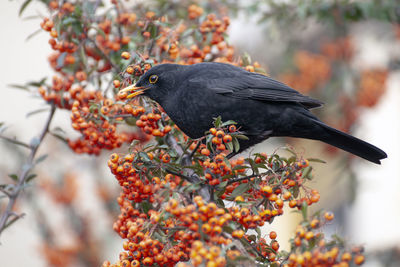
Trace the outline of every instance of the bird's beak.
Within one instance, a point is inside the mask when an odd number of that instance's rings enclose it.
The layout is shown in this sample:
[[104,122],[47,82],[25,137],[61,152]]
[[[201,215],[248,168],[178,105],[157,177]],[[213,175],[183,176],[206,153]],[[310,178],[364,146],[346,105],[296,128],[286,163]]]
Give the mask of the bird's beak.
[[129,86],[128,86],[119,91],[119,93],[123,93],[127,92],[128,94],[126,98],[128,98],[129,99],[141,94],[143,94],[145,90],[149,89],[149,87],[142,87],[144,86],[136,87],[135,85],[131,85]]

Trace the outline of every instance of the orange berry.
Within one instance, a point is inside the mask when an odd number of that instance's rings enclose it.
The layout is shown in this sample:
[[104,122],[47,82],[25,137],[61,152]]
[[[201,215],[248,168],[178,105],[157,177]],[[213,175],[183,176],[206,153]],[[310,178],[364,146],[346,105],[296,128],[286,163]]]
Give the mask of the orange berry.
[[360,265],[365,261],[365,257],[362,255],[357,255],[356,257],[355,255],[354,262],[356,265]]
[[150,257],[147,257],[143,259],[143,264],[149,266],[153,265],[154,259]]
[[347,262],[351,260],[352,258],[352,257],[351,253],[347,252],[343,253],[341,258],[343,262],[344,261],[348,261]]
[[171,159],[170,155],[168,154],[164,154],[162,157],[162,161],[165,163],[169,163]]
[[275,231],[271,231],[269,234],[270,239],[276,239],[277,237],[277,233]]
[[240,230],[236,230],[232,232],[232,237],[240,239],[244,236],[244,231]]
[[244,200],[243,196],[237,196],[235,199],[235,201],[238,201],[243,202]]
[[270,200],[268,201],[274,201],[274,202],[278,199],[276,194],[271,194],[268,199]]
[[271,247],[273,250],[278,251],[280,246],[279,247],[279,243],[277,241],[273,241],[275,242],[272,242]]
[[133,74],[134,70],[135,69],[131,66],[130,66],[126,68],[126,72],[129,74]]
[[208,223],[204,223],[206,224],[203,224],[201,228],[202,230],[205,234],[209,233],[211,231],[211,227]]
[[262,192],[267,195],[271,194],[273,191],[271,187],[269,186],[263,186],[261,189]]
[[137,260],[133,260],[130,265],[132,267],[139,267],[140,266],[140,262]]
[[228,129],[229,129],[229,132],[235,132],[237,129],[235,125],[230,125]]
[[293,208],[297,206],[297,201],[293,199],[294,200],[290,200],[289,203],[289,207],[292,208]]
[[110,155],[110,158],[111,162],[116,163],[118,161],[119,157],[117,153],[114,153]]
[[130,37],[126,36],[125,36],[121,39],[121,43],[125,45],[129,43],[130,41]]
[[278,198],[275,200],[276,205],[281,208],[282,208],[284,204],[282,199]]
[[212,139],[212,143],[216,145],[218,145],[222,143],[221,139],[217,137],[213,137]]
[[163,136],[163,135],[159,129],[155,129],[152,131],[152,135],[155,136]]
[[308,240],[312,239],[314,237],[314,233],[311,231],[307,232],[305,235],[305,239]]
[[167,133],[171,131],[172,129],[173,128],[169,125],[168,125],[164,127],[163,132],[164,133],[166,134]]
[[225,134],[224,131],[220,130],[218,130],[215,135],[217,136],[215,137],[222,138],[223,138]]
[[310,226],[313,228],[317,228],[319,225],[319,220],[318,219],[314,219],[310,222]]
[[283,194],[283,198],[286,200],[287,200],[292,196],[291,192],[287,191]]
[[209,156],[211,152],[210,151],[209,149],[205,148],[204,147],[201,151],[201,154],[205,156]]
[[216,135],[217,130],[215,128],[211,128],[210,131],[210,132],[212,135]]
[[76,72],[75,76],[77,80],[82,81],[86,80],[87,78],[87,77],[86,73],[82,71],[77,71],[79,72]]
[[226,143],[228,143],[232,141],[232,136],[228,134],[223,137],[223,141]]
[[109,113],[110,109],[108,108],[110,107],[105,106],[101,107],[100,112],[101,110],[101,113],[105,115]]
[[143,37],[148,38],[150,38],[151,34],[150,32],[146,31],[144,32],[143,33]]
[[121,82],[119,80],[115,80],[114,79],[113,84],[115,88],[119,88],[121,86]]
[[125,51],[121,53],[121,57],[124,59],[128,60],[131,56],[129,52]]
[[324,218],[329,221],[333,220],[334,218],[334,214],[331,212],[325,212],[324,214]]

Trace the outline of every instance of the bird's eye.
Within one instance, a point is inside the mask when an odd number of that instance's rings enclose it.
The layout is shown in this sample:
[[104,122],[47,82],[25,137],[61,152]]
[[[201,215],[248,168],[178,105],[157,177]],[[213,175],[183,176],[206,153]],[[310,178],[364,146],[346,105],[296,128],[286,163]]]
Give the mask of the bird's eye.
[[158,76],[156,75],[151,75],[149,78],[149,82],[152,84],[156,83],[158,79]]

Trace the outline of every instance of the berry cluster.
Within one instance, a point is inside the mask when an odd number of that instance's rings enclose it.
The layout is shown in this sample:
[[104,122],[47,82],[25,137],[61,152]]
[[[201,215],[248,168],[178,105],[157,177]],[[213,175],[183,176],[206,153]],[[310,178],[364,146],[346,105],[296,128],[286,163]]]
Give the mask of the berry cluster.
[[[295,54],[295,64],[298,69],[298,73],[288,73],[281,76],[281,80],[285,83],[299,91],[303,93],[307,93],[314,89],[324,85],[328,81],[331,76],[331,67],[330,62],[326,56],[318,54],[314,54],[306,51],[300,51]],[[312,68],[309,66],[313,66]]]
[[351,252],[344,250],[340,243],[331,242],[327,242],[322,232],[315,231],[325,224],[333,219],[333,213],[326,212],[323,219],[315,218],[310,221],[307,221],[303,224],[298,226],[295,232],[295,236],[292,240],[292,250],[288,257],[287,263],[282,266],[288,267],[303,266],[323,266],[346,267],[350,266],[352,261],[354,264],[359,265],[364,262],[364,257],[362,254],[362,249],[358,247],[354,247]]
[[[137,145],[135,152],[123,156],[113,153],[107,163],[123,190],[118,200],[122,212],[114,225],[114,229],[125,240],[124,249],[117,264],[144,265],[158,264],[164,266],[170,266],[190,260],[193,265],[224,266],[230,261],[235,262],[238,246],[233,244],[235,239],[246,240],[246,258],[263,257],[265,261],[272,263],[282,261],[275,232],[271,232],[269,243],[262,235],[256,238],[247,231],[263,226],[266,222],[271,223],[274,217],[282,214],[285,201],[292,208],[301,209],[319,201],[319,193],[315,190],[308,189],[303,185],[309,177],[309,161],[304,159],[287,161],[275,155],[268,157],[265,153],[257,154],[251,158],[228,159],[226,155],[242,135],[232,122],[222,123],[218,118],[215,127],[211,128],[204,142],[200,141],[194,142],[177,136],[175,141],[182,140],[188,148],[188,153],[193,154],[193,165],[197,162],[203,173],[200,178],[201,182],[197,187],[187,182],[184,175],[166,173],[160,170],[174,169],[179,159],[173,150],[167,150],[162,146],[147,146],[143,150]],[[207,203],[201,196],[196,194],[197,190],[207,185],[228,203],[232,204],[228,207],[212,202]],[[194,198],[185,200],[185,206],[178,199],[186,197],[181,192],[192,192]],[[315,220],[309,223],[315,229],[323,225]],[[306,240],[314,239],[314,234],[306,233]],[[334,217],[328,212],[325,216],[327,222]],[[148,121],[149,114],[144,118],[140,114],[140,121]],[[165,237],[174,245],[165,246]],[[247,175],[248,170],[251,170],[258,175]],[[106,262],[103,266],[116,266]],[[151,121],[155,113],[150,113]],[[182,135],[179,130],[175,134]],[[262,168],[268,171],[261,172]]]

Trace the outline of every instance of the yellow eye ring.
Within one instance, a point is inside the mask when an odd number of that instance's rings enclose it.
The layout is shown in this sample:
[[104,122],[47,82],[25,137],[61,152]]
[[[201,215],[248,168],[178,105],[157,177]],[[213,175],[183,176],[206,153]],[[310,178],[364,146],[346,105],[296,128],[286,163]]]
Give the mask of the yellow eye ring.
[[156,83],[158,80],[158,76],[156,75],[151,75],[149,78],[149,82],[152,84]]

